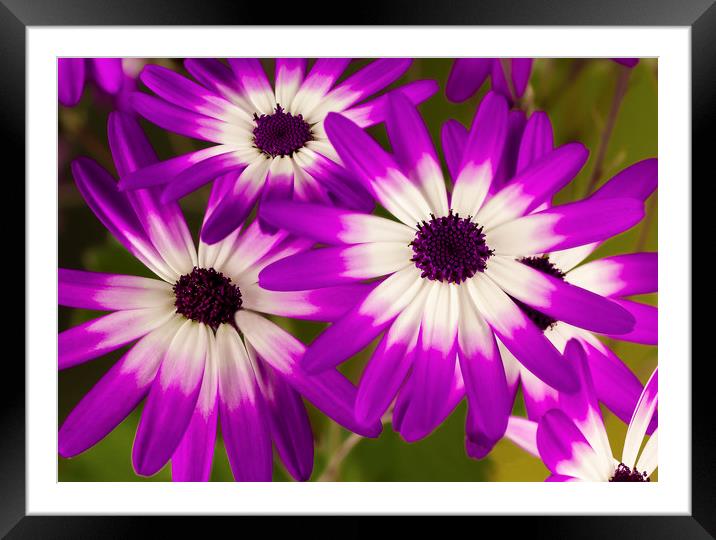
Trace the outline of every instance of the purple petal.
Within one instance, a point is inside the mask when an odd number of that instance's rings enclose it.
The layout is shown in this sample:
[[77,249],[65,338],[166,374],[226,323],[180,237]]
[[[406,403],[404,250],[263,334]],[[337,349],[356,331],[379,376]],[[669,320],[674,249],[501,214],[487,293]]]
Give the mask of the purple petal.
[[566,322],[571,325],[596,332],[617,334],[629,332],[633,328],[634,319],[628,312],[611,300],[558,279],[517,261],[502,257],[494,257],[490,262],[486,273],[510,296],[555,319]]
[[429,203],[432,210],[439,215],[445,215],[448,211],[448,200],[439,160],[436,153],[426,125],[415,106],[410,103],[407,98],[399,92],[389,94],[388,103],[388,116],[386,122],[387,133],[396,160],[401,169],[415,184],[421,191]]
[[314,457],[314,446],[312,430],[306,409],[299,394],[288,385],[281,375],[268,365],[262,365],[263,381],[267,389],[265,397],[270,419],[271,435],[277,451],[289,474],[298,481],[307,481],[310,477],[313,469]]
[[173,310],[166,307],[139,309],[119,311],[91,320],[62,332],[58,336],[58,366],[60,370],[69,368],[112,351],[143,336],[167,322],[173,314]]
[[539,453],[536,440],[537,422],[531,421],[520,417],[510,416],[508,422],[505,434],[506,437],[519,446],[536,457],[539,457]]
[[658,162],[657,158],[651,158],[636,163],[624,169],[608,181],[594,193],[589,197],[593,199],[618,198],[636,198],[644,201],[656,190],[658,183]]
[[390,212],[403,222],[412,225],[429,218],[431,210],[426,200],[417,188],[403,175],[395,161],[370,136],[349,120],[335,113],[331,113],[326,117],[325,126],[328,137],[347,168],[353,171],[372,195]]
[[441,143],[449,173],[452,178],[456,178],[458,173],[468,136],[468,131],[461,123],[456,120],[450,119],[443,124],[441,131]]
[[318,58],[315,62],[308,75],[302,85],[297,98],[297,102],[302,93],[309,92],[322,95],[326,94],[336,81],[342,74],[350,63],[350,58]]
[[656,414],[658,403],[658,367],[654,371],[644,387],[630,421],[624,443],[622,462],[628,467],[633,469],[645,435],[654,415]]
[[587,263],[569,272],[568,277],[570,283],[604,296],[627,296],[657,292],[658,288],[658,253],[633,253],[608,257]]
[[[132,205],[136,215],[153,244],[166,263],[179,275],[189,272],[196,263],[196,253],[193,239],[185,221],[180,207],[176,204],[162,204],[159,199],[158,192],[152,189],[144,189],[127,192],[126,196]],[[125,113],[115,112],[110,114],[108,125],[108,137],[116,167],[121,176],[129,174],[138,169],[156,163],[156,156],[149,142],[136,119]]]
[[275,95],[259,59],[253,58],[227,58],[228,62],[235,76],[238,80],[243,88],[245,94],[248,98],[258,110],[259,113],[270,114],[273,110],[275,99]]
[[525,112],[519,110],[510,110],[508,114],[508,125],[506,138],[502,158],[494,177],[490,192],[495,193],[508,181],[513,178],[515,174],[520,142],[526,122]]
[[306,58],[276,58],[275,74],[276,100],[278,104],[290,105],[304,79],[307,62]]
[[394,92],[399,92],[405,96],[413,105],[417,105],[423,102],[432,96],[438,91],[439,87],[438,83],[433,80],[418,80],[403,85],[394,90],[362,104],[350,108],[342,113],[347,118],[348,118],[362,128],[369,127],[384,121],[387,116],[387,106],[388,96]]
[[605,471],[601,459],[592,448],[584,436],[570,419],[560,409],[554,409],[543,416],[539,423],[536,439],[541,459],[552,473],[571,476],[596,481],[603,480],[602,476]]
[[181,441],[190,422],[199,396],[210,337],[208,327],[187,320],[178,331],[167,351],[157,376],[151,388],[137,429],[132,452],[132,463],[137,474],[147,476],[155,474],[167,463]]
[[94,79],[99,87],[105,92],[110,94],[114,94],[118,93],[122,85],[124,75],[123,71],[121,58],[94,58],[90,60],[90,68]]
[[554,147],[553,130],[551,123],[547,114],[541,111],[535,111],[528,120],[519,146],[519,151],[516,172],[520,173],[531,164],[552,151]]
[[61,456],[67,458],[80,454],[97,443],[109,433],[137,406],[147,393],[155,377],[164,354],[178,327],[177,323],[170,323],[141,339],[117,362],[81,400],[64,421],[58,435],[58,449]]
[[470,412],[465,434],[473,445],[471,456],[479,458],[486,456],[505,432],[512,403],[502,360],[499,353],[493,332],[477,311],[466,290],[460,299],[461,307],[458,335],[458,355]]
[[216,350],[221,359],[219,365],[219,413],[222,435],[233,474],[236,481],[270,481],[272,477],[272,451],[268,410],[258,380],[256,361],[250,357],[239,335],[234,328],[223,324],[216,332]]
[[507,130],[508,107],[505,98],[491,91],[483,99],[478,109],[470,130],[454,187],[451,200],[451,208],[463,215],[474,216],[480,208],[488,193],[502,156]]
[[206,219],[201,232],[201,239],[208,244],[214,244],[222,240],[241,226],[253,209],[265,185],[269,162],[261,160],[253,163],[242,170],[238,169],[227,173],[219,178],[233,187],[223,195]]
[[170,307],[172,302],[172,293],[171,286],[164,281],[141,277],[70,270],[59,268],[58,273],[58,304],[65,306],[83,309],[100,310],[125,310],[165,306]]
[[135,92],[131,94],[130,99],[131,105],[135,111],[146,119],[162,128],[188,137],[200,139],[212,142],[221,142],[225,136],[223,130],[224,122],[199,113],[193,112],[169,103],[159,98],[147,94]]
[[145,66],[140,76],[142,82],[159,96],[172,104],[192,112],[218,119],[225,119],[227,110],[234,107],[231,103],[214,94],[202,86],[193,82],[173,71],[162,66],[149,64]]
[[382,429],[380,422],[365,424],[355,421],[354,410],[356,390],[351,382],[334,368],[315,375],[309,375],[298,364],[305,351],[305,346],[292,336],[272,322],[250,311],[240,310],[236,315],[236,322],[240,330],[260,357],[274,369],[297,391],[325,414],[346,428],[364,436],[376,437]]
[[113,178],[101,167],[95,161],[81,157],[72,162],[72,172],[79,190],[83,197],[94,213],[106,228],[137,258],[160,277],[171,278],[171,274],[160,255],[151,243],[126,196],[117,191],[117,185]]
[[335,322],[314,340],[302,360],[302,367],[313,374],[334,366],[361,350],[386,328],[389,323],[415,298],[423,283],[414,269],[408,268],[389,277],[382,282],[357,306],[341,319]]
[[279,316],[299,319],[331,322],[341,318],[356,305],[363,300],[370,291],[374,288],[374,284],[354,284],[346,286],[328,287],[313,290],[282,292],[270,291],[254,285],[241,288],[243,305],[247,309]]
[[261,287],[278,291],[303,290],[353,283],[357,281],[389,275],[411,265],[412,250],[409,246],[396,242],[377,242],[347,246],[330,247],[303,252],[280,260],[264,268],[258,276]]
[[658,309],[654,306],[628,300],[620,299],[613,299],[619,306],[628,311],[635,321],[633,329],[627,333],[609,336],[614,339],[649,345],[658,345]]
[[187,58],[184,62],[184,66],[191,75],[207,88],[222,96],[229,101],[235,98],[241,90],[241,86],[234,76],[232,72],[228,67],[218,60],[213,58]]
[[551,197],[570,182],[577,174],[587,160],[588,152],[582,143],[570,143],[556,149],[530,165],[527,169],[514,178],[481,208],[477,215],[479,223],[490,229],[529,213]]
[[142,167],[132,172],[128,172],[123,175],[120,173],[119,189],[122,191],[146,188],[168,183],[183,171],[195,164],[214,156],[227,153],[227,149],[221,145],[217,145],[172,158],[168,160]]
[[517,98],[521,98],[526,90],[530,75],[531,75],[533,60],[532,58],[513,58],[511,61],[511,73],[516,95]]
[[274,201],[261,205],[260,211],[262,218],[275,226],[301,237],[306,237],[321,243],[336,245],[375,242],[410,242],[415,234],[413,229],[395,221],[376,216],[352,212],[332,207],[313,204],[279,201]]
[[453,63],[448,79],[446,87],[446,95],[449,100],[453,102],[460,102],[464,101],[473,95],[482,85],[489,74],[493,63],[493,59],[483,58],[457,58]]
[[217,177],[232,171],[240,171],[246,168],[247,163],[243,162],[241,158],[237,156],[235,152],[228,152],[207,158],[194,164],[190,167],[180,172],[172,181],[167,184],[162,193],[161,200],[164,203],[173,202],[196,190]]
[[80,101],[85,83],[85,71],[86,67],[84,58],[58,58],[58,98],[60,103],[67,107],[73,107]]
[[218,372],[216,364],[217,359],[208,356],[198,400],[190,422],[182,439],[171,458],[172,476],[172,481],[197,482],[205,482],[210,480],[216,439],[218,406]]
[[543,381],[553,387],[567,392],[575,391],[579,385],[573,368],[565,362],[561,354],[534,324],[502,290],[486,275],[479,279],[473,279],[466,282],[473,301],[482,315],[502,342],[521,364]]
[[[457,328],[459,313],[457,289],[435,281],[428,292],[410,377],[410,391],[407,398],[409,402],[401,421],[399,431],[402,437],[410,443],[428,435],[440,422],[452,388],[456,366],[457,340]],[[401,392],[397,401],[406,400],[406,393]]]
[[339,101],[344,109],[353,104],[359,102],[396,81],[411,65],[413,59],[405,58],[382,58],[372,62],[355,73],[337,86],[326,96],[327,100],[335,99]]
[[603,240],[619,234],[637,224],[644,217],[644,203],[635,199],[620,199],[588,200],[566,204],[528,215],[503,224],[487,231],[487,243],[498,254],[519,256],[538,255],[547,252],[561,250]]
[[627,67],[631,68],[635,67],[638,63],[639,62],[639,58],[612,58],[613,61]]

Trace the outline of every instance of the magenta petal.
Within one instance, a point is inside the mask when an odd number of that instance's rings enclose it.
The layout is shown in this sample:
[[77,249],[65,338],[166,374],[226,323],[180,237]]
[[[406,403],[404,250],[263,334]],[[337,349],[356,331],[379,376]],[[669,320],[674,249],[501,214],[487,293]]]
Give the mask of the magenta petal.
[[489,74],[493,63],[493,59],[485,58],[458,58],[453,63],[448,79],[446,87],[446,95],[449,100],[453,102],[460,102],[464,101],[473,95],[481,86]]
[[520,173],[533,162],[552,151],[554,147],[553,130],[551,123],[547,114],[541,111],[535,111],[528,120],[519,146],[519,151],[516,172]]
[[242,170],[247,165],[239,160],[232,151],[222,154],[216,155],[203,160],[180,172],[171,182],[167,184],[162,193],[161,198],[162,202],[166,203],[175,201],[196,190],[217,177],[232,171]]
[[73,107],[80,101],[85,83],[85,72],[86,66],[84,58],[58,58],[58,98],[60,103],[67,107]]
[[122,85],[124,75],[122,67],[122,58],[95,58],[90,60],[92,75],[98,86],[105,92],[109,94],[114,94],[118,93]]
[[456,178],[458,173],[468,135],[467,129],[458,121],[450,119],[443,124],[441,131],[441,143],[447,165],[451,178]]
[[167,351],[157,376],[150,390],[137,430],[132,452],[132,462],[135,470],[139,475],[150,476],[159,471],[168,461],[181,441],[190,422],[199,396],[205,365],[209,339],[208,328],[187,320],[178,331]]
[[299,394],[289,386],[282,376],[269,366],[263,365],[263,381],[267,388],[266,399],[271,425],[271,435],[277,451],[289,474],[298,481],[305,481],[309,479],[313,470],[314,456],[314,446],[312,430],[306,409]]
[[594,193],[589,198],[597,199],[631,197],[642,200],[646,200],[656,189],[658,184],[658,162],[657,158],[649,158],[636,163],[622,170],[608,181]]
[[88,449],[101,440],[125,418],[140,402],[147,393],[154,379],[165,351],[173,335],[174,326],[169,326],[151,333],[134,345],[84,397],[63,422],[58,435],[58,447],[60,455],[66,458],[72,457]]
[[658,345],[658,309],[654,306],[628,300],[620,299],[612,300],[631,314],[635,321],[635,325],[631,331],[627,333],[610,336],[614,339],[649,345]]

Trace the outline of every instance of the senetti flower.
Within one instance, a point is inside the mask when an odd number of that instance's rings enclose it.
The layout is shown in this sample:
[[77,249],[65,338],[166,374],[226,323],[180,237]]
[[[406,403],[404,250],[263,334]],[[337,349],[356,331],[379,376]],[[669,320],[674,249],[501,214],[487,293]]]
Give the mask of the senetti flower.
[[[517,261],[537,271],[611,299],[631,313],[636,324],[629,333],[609,336],[614,339],[653,345],[657,344],[657,307],[623,298],[633,295],[657,292],[658,285],[658,258],[656,253],[633,253],[603,258],[580,265],[602,242],[596,242],[569,249],[535,255],[528,253],[515,257]],[[599,400],[624,421],[628,423],[642,389],[639,380],[613,352],[593,333],[549,316],[519,300],[521,291],[507,288],[522,310],[559,350],[563,351],[568,340],[574,338],[579,340],[585,350]],[[512,170],[519,176],[531,164],[553,151],[553,133],[549,117],[543,112],[534,112],[526,122],[522,111],[511,111],[508,117],[508,136],[503,158],[498,170],[506,172],[496,189],[506,188],[499,197],[509,196],[512,188],[508,188]],[[588,200],[603,200],[611,198],[632,198],[645,201],[657,187],[657,159],[647,159],[625,168],[590,196]],[[530,419],[537,420],[556,404],[557,392],[524,368],[498,338],[497,342],[504,362],[509,385],[513,389],[521,380],[526,409]],[[464,149],[468,136],[467,130],[455,121],[449,121],[442,129],[443,144]],[[459,164],[461,154],[448,156],[448,168],[454,170]],[[545,202],[532,213],[548,208],[551,203]]]
[[506,435],[511,440],[534,455],[541,458],[552,474],[546,481],[575,481],[646,482],[657,467],[658,428],[654,429],[642,450],[643,440],[656,416],[658,397],[658,376],[655,370],[641,393],[630,420],[620,460],[615,458],[608,439],[584,352],[576,340],[571,340],[566,346],[565,357],[579,367],[581,383],[580,391],[572,395],[560,394],[558,407],[547,412],[538,423],[517,417],[511,417]]
[[58,58],[58,95],[59,101],[63,106],[72,107],[79,103],[87,80],[92,79],[100,89],[108,94],[116,94],[122,86],[123,79],[122,60],[118,58]]
[[[288,238],[287,233],[264,234],[255,222],[211,246],[200,241],[197,251],[177,203],[162,203],[153,189],[120,193],[111,175],[89,158],[79,158],[71,166],[78,188],[92,210],[117,239],[156,275],[158,279],[59,269],[59,303],[66,306],[112,312],[59,334],[59,369],[66,369],[132,343],[128,351],[72,411],[59,430],[59,453],[64,457],[74,456],[98,442],[147,397],[135,438],[131,460],[138,475],[153,475],[171,459],[173,480],[209,480],[218,420],[235,479],[260,481],[272,479],[272,442],[291,475],[303,481],[310,476],[313,464],[313,437],[300,394],[346,428],[372,437],[380,432],[380,423],[365,424],[354,421],[355,386],[335,370],[310,377],[296,364],[305,346],[259,313],[325,321],[341,318],[347,306],[363,297],[371,286],[337,287],[315,291],[275,293],[257,287],[258,272],[269,262],[305,249],[307,242]],[[117,170],[121,176],[157,160],[138,123],[123,113],[112,113],[109,122],[109,139]],[[215,182],[208,205],[205,222],[233,184],[225,178]]]
[[478,110],[463,150],[452,194],[448,196],[440,165],[425,125],[414,106],[397,93],[389,97],[387,128],[394,155],[388,154],[357,125],[336,113],[326,119],[327,134],[346,166],[353,170],[380,204],[398,220],[314,205],[276,202],[262,207],[263,218],[276,226],[331,246],[295,255],[267,266],[259,275],[261,287],[276,290],[299,290],[381,279],[372,292],[313,342],[301,363],[310,372],[319,372],[342,362],[385,332],[361,379],[355,411],[360,422],[381,417],[397,394],[392,426],[409,442],[430,434],[466,392],[469,406],[468,437],[487,452],[504,433],[512,401],[496,338],[535,376],[561,391],[576,391],[578,383],[574,370],[522,309],[517,300],[552,317],[589,330],[610,334],[630,331],[634,323],[630,314],[614,302],[519,263],[514,256],[571,248],[604,239],[628,228],[643,217],[643,201],[628,199],[589,200],[554,207],[527,216],[573,178],[586,160],[587,150],[577,142],[559,147],[531,165],[509,184],[510,191],[501,190],[488,200],[489,189],[501,159],[507,129],[508,106],[504,97],[490,92]]
[[519,100],[525,92],[532,68],[533,59],[527,58],[502,59],[498,58],[458,58],[453,63],[446,86],[446,95],[449,100],[455,102],[462,102],[474,95],[488,77],[491,77],[493,91],[501,94],[513,102]]
[[[369,211],[373,202],[363,188],[347,174],[325,132],[323,124],[329,112],[341,112],[363,127],[381,122],[385,115],[385,95],[365,101],[398,79],[411,65],[410,59],[382,59],[374,61],[342,81],[337,82],[351,62],[348,58],[317,59],[306,76],[307,59],[276,59],[275,83],[272,88],[259,59],[229,58],[228,66],[216,59],[186,59],[185,68],[198,82],[192,81],[170,70],[154,65],[145,67],[140,79],[159,97],[138,93],[134,97],[134,106],[142,116],[167,130],[213,143],[210,147],[181,156],[135,172],[121,179],[120,188],[128,189],[166,183],[162,195],[162,202],[175,201],[217,177],[226,175],[232,185],[202,229],[202,239],[209,243],[216,243],[237,228],[259,200],[290,199],[312,201]],[[413,103],[420,103],[438,90],[435,81],[417,81],[399,88]]]

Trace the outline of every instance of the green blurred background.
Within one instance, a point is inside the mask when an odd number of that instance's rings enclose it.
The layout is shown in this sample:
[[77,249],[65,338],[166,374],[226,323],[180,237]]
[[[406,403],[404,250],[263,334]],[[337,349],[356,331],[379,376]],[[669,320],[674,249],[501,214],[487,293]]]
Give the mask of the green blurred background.
[[[557,145],[578,139],[590,149],[590,159],[579,176],[556,197],[560,203],[584,196],[593,177],[598,186],[626,166],[645,158],[657,156],[657,60],[644,59],[632,70],[605,59],[536,59],[528,90],[519,105],[528,112],[544,109],[552,120]],[[349,433],[308,405],[315,436],[316,460],[312,480],[363,481],[541,481],[549,474],[540,461],[503,439],[486,459],[477,462],[466,457],[463,444],[466,407],[464,401],[432,435],[417,443],[407,444],[387,425],[378,439],[363,439]],[[113,106],[111,100],[89,85],[79,106],[70,109],[59,106],[59,265],[66,268],[150,276],[145,267],[126,252],[103,227],[83,201],[72,180],[69,166],[72,159],[81,155],[90,156],[116,175],[108,148],[106,129],[107,117]],[[59,481],[170,481],[169,465],[150,479],[136,476],[131,467],[131,447],[141,411],[141,406],[95,447],[72,459],[57,458]],[[417,79],[432,78],[438,81],[442,89],[420,107],[438,149],[440,126],[452,117],[469,127],[476,107],[491,84],[486,82],[476,96],[461,104],[449,104],[443,92],[452,61],[448,59],[416,59],[404,76],[394,86]],[[79,400],[127,349],[123,349],[58,374],[58,427]],[[657,251],[657,202],[655,193],[647,203],[647,216],[640,225],[603,244],[591,258],[640,250]],[[612,341],[610,345],[644,383],[657,364],[657,348]],[[141,121],[161,160],[188,152],[207,144],[169,133]],[[208,187],[181,200],[190,227],[196,234],[208,195]],[[620,80],[627,85],[600,167],[595,176],[595,164]],[[308,344],[324,325],[274,318],[282,326]],[[220,435],[217,440],[212,477],[213,481],[233,481]],[[95,317],[102,313],[59,307],[59,331]],[[618,457],[627,427],[603,409],[613,450]],[[342,370],[355,382],[376,343],[343,365]],[[179,59],[147,59],[185,73]],[[274,469],[274,480],[291,480],[277,460]],[[388,145],[383,128],[370,129],[383,144]],[[354,60],[346,76],[367,63],[368,59]],[[518,394],[514,414],[523,414],[522,397]],[[273,60],[265,60],[266,73],[273,73]],[[656,304],[656,294],[638,298]]]

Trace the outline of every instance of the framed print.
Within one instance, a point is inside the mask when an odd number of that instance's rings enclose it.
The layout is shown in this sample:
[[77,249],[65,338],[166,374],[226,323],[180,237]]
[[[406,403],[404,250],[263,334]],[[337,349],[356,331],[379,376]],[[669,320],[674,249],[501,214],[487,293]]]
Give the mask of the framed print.
[[524,2],[360,6],[347,27],[299,14],[265,21],[259,6],[152,2],[106,6],[70,2],[3,2],[3,56],[8,59],[3,95],[9,156],[25,174],[24,198],[27,212],[25,235],[26,363],[10,366],[1,470],[5,496],[0,530],[9,537],[130,535],[165,516],[351,516],[356,530],[366,530],[373,515],[493,516],[552,537],[623,535],[654,538],[707,538],[714,534],[712,440],[705,367],[691,360],[691,177],[706,171],[706,127],[713,121],[716,8],[709,1],[685,3],[677,13],[658,3],[529,5]]

